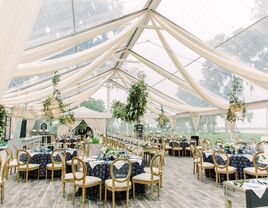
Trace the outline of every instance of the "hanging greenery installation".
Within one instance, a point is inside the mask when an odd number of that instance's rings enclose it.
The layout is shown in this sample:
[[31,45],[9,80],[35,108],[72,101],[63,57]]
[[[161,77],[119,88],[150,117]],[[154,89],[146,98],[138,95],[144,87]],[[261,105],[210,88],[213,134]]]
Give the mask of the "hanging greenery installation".
[[61,93],[57,87],[57,86],[60,81],[60,76],[55,73],[53,78],[52,81],[53,88],[53,92],[52,96],[43,101],[43,116],[50,122],[58,120],[60,124],[72,124],[75,120],[73,113],[70,112],[70,110],[66,110],[66,106],[65,106],[61,97]]
[[157,117],[158,126],[162,129],[166,127],[169,122],[169,120],[167,116],[165,115],[162,104],[161,106],[161,114],[160,112],[158,119]]
[[234,75],[233,79],[230,92],[228,93],[229,101],[229,107],[227,112],[227,116],[226,120],[232,123],[236,122],[238,120],[244,121],[246,113],[246,104],[243,95],[243,87],[240,80],[236,77]]

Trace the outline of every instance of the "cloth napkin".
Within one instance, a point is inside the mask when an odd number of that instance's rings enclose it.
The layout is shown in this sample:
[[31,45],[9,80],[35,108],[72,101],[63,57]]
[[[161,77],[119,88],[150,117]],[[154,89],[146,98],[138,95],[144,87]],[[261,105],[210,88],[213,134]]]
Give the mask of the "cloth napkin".
[[261,185],[257,188],[254,188],[250,187],[249,183],[244,183],[242,187],[244,188],[242,189],[248,190],[252,190],[259,198],[263,198],[262,197],[266,190],[267,186],[266,185],[262,185],[258,184]]
[[96,168],[94,167],[100,164],[102,164],[106,162],[103,160],[96,160],[94,161],[88,161],[89,164],[92,169]]

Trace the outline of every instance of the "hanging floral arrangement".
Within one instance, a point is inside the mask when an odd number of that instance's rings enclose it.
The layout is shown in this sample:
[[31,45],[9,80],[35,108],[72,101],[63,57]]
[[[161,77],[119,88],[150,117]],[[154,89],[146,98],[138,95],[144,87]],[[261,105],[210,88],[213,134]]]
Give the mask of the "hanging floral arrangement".
[[243,87],[240,81],[237,77],[234,77],[232,83],[230,92],[228,93],[229,99],[229,107],[227,113],[227,121],[231,122],[232,123],[236,122],[238,120],[244,121],[246,113],[246,104],[243,95]]
[[72,124],[75,120],[74,115],[69,111],[71,110],[66,110],[66,106],[65,106],[61,97],[61,94],[57,86],[60,81],[60,76],[55,73],[53,78],[52,81],[53,88],[53,92],[52,96],[43,101],[43,116],[50,122],[58,120],[60,124]]
[[161,114],[160,112],[158,119],[157,117],[158,126],[162,129],[166,127],[169,121],[168,117],[165,115],[162,104],[161,107]]

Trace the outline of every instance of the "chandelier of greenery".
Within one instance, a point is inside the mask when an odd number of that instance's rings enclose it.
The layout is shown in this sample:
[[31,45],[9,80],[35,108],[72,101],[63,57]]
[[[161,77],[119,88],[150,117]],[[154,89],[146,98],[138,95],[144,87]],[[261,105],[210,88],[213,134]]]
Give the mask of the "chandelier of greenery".
[[53,92],[52,96],[48,97],[47,99],[43,101],[43,115],[45,119],[51,122],[53,121],[57,121],[58,120],[60,124],[72,124],[75,120],[73,113],[71,113],[69,109],[68,111],[65,106],[61,97],[61,93],[57,87],[57,86],[60,81],[60,76],[55,73],[53,79],[52,77]]
[[160,112],[158,119],[157,117],[158,126],[162,129],[166,127],[169,121],[168,117],[165,115],[164,110],[162,104],[161,107],[161,114]]
[[[226,120],[232,123],[233,123],[239,120],[244,121],[246,113],[246,105],[245,100],[243,96],[243,87],[240,79],[234,76],[232,81],[231,88],[230,92],[228,93],[229,101],[229,107],[227,112],[227,116]],[[241,115],[238,116],[239,112]]]
[[129,90],[128,94],[127,103],[125,104],[119,101],[114,101],[112,105],[112,114],[114,118],[118,118],[124,121],[132,123],[133,122],[137,124],[140,124],[142,118],[146,110],[146,106],[148,101],[148,88],[144,81],[145,76],[143,73],[139,73],[138,76],[138,80],[132,84]]
[[6,111],[4,106],[2,105],[0,105],[0,140],[1,140],[5,139],[3,138],[4,136],[6,124]]

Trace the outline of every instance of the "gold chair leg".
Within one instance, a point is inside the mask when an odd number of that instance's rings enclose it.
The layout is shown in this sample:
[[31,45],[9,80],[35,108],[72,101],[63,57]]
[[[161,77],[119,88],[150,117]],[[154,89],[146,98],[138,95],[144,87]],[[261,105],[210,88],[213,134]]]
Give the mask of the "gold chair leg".
[[193,173],[194,175],[196,171],[195,170],[195,163],[193,161]]
[[[246,179],[246,173],[244,173],[244,179]],[[236,178],[236,180],[237,180],[237,179]]]
[[105,185],[105,193],[104,200],[106,203],[107,199],[107,189]]
[[100,198],[100,203],[102,200],[102,184],[100,183],[99,187],[99,191],[100,193],[99,192]]
[[47,178],[48,172],[47,174],[48,170],[46,168],[46,173],[45,177],[47,180]]
[[151,197],[152,201],[154,198],[154,194],[153,191],[154,193],[153,187],[153,183],[151,183]]
[[75,198],[76,186],[74,184],[73,196],[73,200],[72,198],[73,204],[74,206],[75,202]]
[[227,173],[227,181],[229,181],[229,173]]
[[129,198],[129,188],[126,192],[126,208],[128,208]]
[[238,174],[239,173],[235,172],[235,177],[237,181],[238,178]]
[[85,206],[85,191],[86,191],[85,187],[82,187],[82,207],[84,208]]
[[17,183],[19,180],[19,171],[18,169],[17,176]]
[[40,178],[40,169],[36,170],[38,171],[38,181]]
[[64,198],[65,196],[65,183],[63,179],[62,181],[62,192]]
[[199,174],[199,180],[202,181],[202,173],[203,169],[201,168],[200,167]]
[[218,187],[218,173],[216,171],[216,187]]
[[28,180],[28,171],[26,169],[26,174],[25,179],[26,183]]
[[54,170],[51,170],[51,181],[53,181],[54,175]]
[[135,198],[135,183],[133,181],[133,198]]
[[163,176],[161,172],[160,177],[160,186],[162,189],[162,184]]
[[4,184],[2,184],[1,187],[1,204],[3,204],[4,192]]
[[158,181],[158,199],[160,196],[160,181]]
[[115,191],[112,191],[112,208],[116,207],[115,206]]

